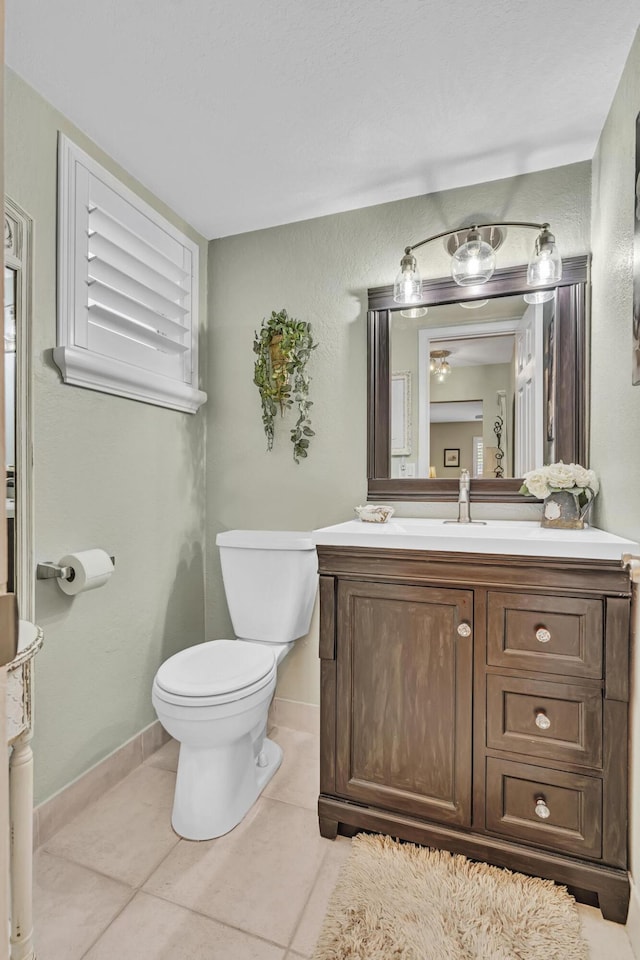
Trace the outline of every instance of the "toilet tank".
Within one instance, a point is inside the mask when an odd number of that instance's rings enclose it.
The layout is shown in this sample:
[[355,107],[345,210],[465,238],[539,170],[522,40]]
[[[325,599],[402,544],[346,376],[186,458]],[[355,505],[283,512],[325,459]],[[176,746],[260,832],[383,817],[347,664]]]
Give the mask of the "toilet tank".
[[220,557],[226,598],[236,636],[243,639],[277,643],[288,643],[308,633],[316,594],[318,579],[317,555],[314,541],[309,533],[293,531],[272,531],[232,530],[217,534],[216,543],[220,549]]

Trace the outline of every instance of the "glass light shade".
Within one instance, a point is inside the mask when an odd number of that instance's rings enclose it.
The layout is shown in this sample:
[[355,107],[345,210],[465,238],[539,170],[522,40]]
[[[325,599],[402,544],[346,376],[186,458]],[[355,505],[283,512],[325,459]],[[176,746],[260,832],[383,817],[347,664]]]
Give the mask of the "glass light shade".
[[489,302],[488,299],[477,300],[463,301],[458,304],[461,308],[468,309],[475,309],[483,307]]
[[454,281],[460,285],[466,286],[486,283],[494,273],[496,262],[495,253],[491,245],[482,240],[477,234],[472,231],[469,239],[456,250],[452,257],[451,264],[451,275]]
[[406,252],[401,261],[400,270],[394,282],[394,292],[393,296],[395,301],[402,304],[418,303],[422,298],[422,282],[415,257]]
[[429,369],[431,374],[434,375],[438,382],[442,383],[451,372],[451,367],[446,358],[450,355],[450,351],[444,350],[433,351],[430,355],[430,360]]
[[552,300],[555,295],[555,290],[537,290],[524,294],[523,296],[524,302],[531,304],[540,304]]
[[558,283],[562,276],[562,263],[554,237],[547,228],[543,228],[536,240],[533,253],[528,266],[527,277],[527,285],[532,286],[544,286]]
[[416,319],[424,316],[428,313],[428,308],[424,307],[416,307],[400,311],[400,315],[405,318],[410,319]]
[[445,359],[440,365],[437,371],[436,376],[436,380],[441,383],[444,382],[451,372],[451,368],[449,363]]

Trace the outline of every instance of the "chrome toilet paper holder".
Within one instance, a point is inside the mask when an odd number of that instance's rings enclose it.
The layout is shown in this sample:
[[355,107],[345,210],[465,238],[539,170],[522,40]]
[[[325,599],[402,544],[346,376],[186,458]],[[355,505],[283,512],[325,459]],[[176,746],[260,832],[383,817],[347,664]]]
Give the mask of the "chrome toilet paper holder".
[[[54,579],[73,580],[74,574],[73,568],[69,566],[61,566],[51,561],[45,561],[37,564],[36,569],[36,579],[41,580]],[[115,567],[116,559],[114,555],[109,558]]]

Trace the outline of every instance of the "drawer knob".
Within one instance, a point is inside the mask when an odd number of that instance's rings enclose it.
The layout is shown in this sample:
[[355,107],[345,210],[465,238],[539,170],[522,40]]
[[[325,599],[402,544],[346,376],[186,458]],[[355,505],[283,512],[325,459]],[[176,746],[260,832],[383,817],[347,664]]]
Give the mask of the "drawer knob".
[[471,626],[467,622],[463,622],[458,625],[457,630],[458,636],[466,638],[470,636],[472,632]]
[[543,627],[541,627],[536,630],[535,636],[539,643],[548,643],[551,639],[551,635],[549,630]]
[[537,711],[535,718],[535,723],[538,728],[542,730],[548,730],[552,723],[544,711]]
[[536,797],[535,813],[539,818],[544,820],[550,817],[550,811],[549,807],[545,803],[544,797]]

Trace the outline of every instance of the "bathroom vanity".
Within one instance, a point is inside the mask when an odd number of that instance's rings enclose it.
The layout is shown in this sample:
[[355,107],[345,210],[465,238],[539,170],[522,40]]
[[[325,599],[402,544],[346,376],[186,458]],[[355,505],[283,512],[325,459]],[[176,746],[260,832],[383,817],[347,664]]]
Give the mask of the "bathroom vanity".
[[624,553],[638,551],[636,544],[591,528],[583,531],[543,530],[537,523],[491,522],[484,526],[449,526],[437,520],[401,520],[381,525],[355,521],[316,531],[320,575],[321,739],[320,831],[326,838],[360,829],[377,831],[566,884],[582,899],[596,899],[605,918],[625,922],[629,897],[627,866],[627,784],[630,578],[620,559]]

